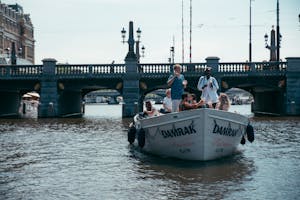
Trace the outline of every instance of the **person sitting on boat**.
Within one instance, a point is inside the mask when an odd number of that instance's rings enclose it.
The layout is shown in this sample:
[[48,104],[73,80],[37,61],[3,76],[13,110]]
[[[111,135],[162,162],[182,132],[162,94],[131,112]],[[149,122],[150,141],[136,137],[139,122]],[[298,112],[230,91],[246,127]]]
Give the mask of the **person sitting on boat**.
[[188,94],[188,102],[193,104],[197,103],[196,99],[196,95],[192,93]]
[[163,113],[168,113],[172,112],[172,103],[171,94],[171,90],[170,88],[166,90],[166,95],[163,100],[163,108],[160,109],[160,112]]
[[149,101],[147,101],[145,102],[146,110],[144,110],[144,116],[152,117],[153,116],[158,116],[159,114],[159,112],[153,107],[151,102]]
[[189,95],[185,93],[185,94],[182,95],[182,101],[180,103],[179,107],[179,111],[190,110],[190,109],[194,109],[202,107],[205,103],[203,100],[201,100],[198,102],[189,102],[189,98],[188,97]]
[[217,104],[216,109],[221,110],[228,111],[230,106],[230,101],[228,95],[224,93],[221,93],[218,99],[220,101]]
[[199,78],[198,84],[197,86],[198,90],[202,91],[202,93],[201,98],[205,99],[206,103],[210,102],[212,103],[212,107],[215,108],[218,101],[218,96],[217,91],[219,88],[217,80],[213,77],[211,75],[211,68],[209,67],[205,69],[204,75]]
[[197,104],[197,107],[195,108],[212,108],[212,106],[210,102],[206,103],[205,104],[205,99],[202,99],[198,102],[197,103],[196,96],[196,95],[192,93],[193,94],[188,94],[188,102],[192,104]]

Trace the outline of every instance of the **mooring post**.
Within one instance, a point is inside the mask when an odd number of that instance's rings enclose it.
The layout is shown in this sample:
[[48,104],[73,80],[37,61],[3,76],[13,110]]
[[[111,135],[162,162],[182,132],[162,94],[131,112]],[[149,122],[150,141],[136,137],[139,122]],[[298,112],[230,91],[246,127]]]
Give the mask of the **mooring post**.
[[220,58],[218,57],[207,57],[206,59],[207,67],[211,67],[212,69],[212,73],[216,73],[218,72],[219,62]]

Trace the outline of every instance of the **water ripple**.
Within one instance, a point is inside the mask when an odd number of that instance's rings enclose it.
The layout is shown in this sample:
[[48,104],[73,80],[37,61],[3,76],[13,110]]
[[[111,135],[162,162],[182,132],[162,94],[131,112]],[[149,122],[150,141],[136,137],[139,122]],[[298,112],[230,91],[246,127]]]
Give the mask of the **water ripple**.
[[90,117],[79,119],[0,120],[0,199],[242,199],[297,199],[300,193],[296,188],[300,188],[300,175],[298,167],[300,163],[300,141],[299,118],[255,118],[251,120],[256,132],[255,141],[239,147],[239,151],[235,155],[214,161],[204,162],[193,162],[159,157],[146,154],[127,143],[127,134],[126,130],[132,119],[123,119],[114,115],[110,117]]

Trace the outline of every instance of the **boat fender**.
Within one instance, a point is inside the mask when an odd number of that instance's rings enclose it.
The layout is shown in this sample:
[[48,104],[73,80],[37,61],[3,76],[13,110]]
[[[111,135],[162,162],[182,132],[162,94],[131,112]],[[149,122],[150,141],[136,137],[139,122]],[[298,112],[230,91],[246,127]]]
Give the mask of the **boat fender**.
[[22,112],[24,114],[26,114],[26,105],[27,104],[23,103],[23,105],[22,109],[23,107]]
[[246,141],[244,136],[243,134],[241,141],[240,142],[243,146],[246,142]]
[[254,140],[254,130],[252,125],[248,124],[246,129],[247,137],[248,141],[252,143]]
[[136,133],[136,129],[135,126],[131,126],[128,131],[128,142],[131,144],[134,142]]
[[139,147],[143,148],[145,144],[145,132],[143,128],[142,127],[138,133],[138,143]]

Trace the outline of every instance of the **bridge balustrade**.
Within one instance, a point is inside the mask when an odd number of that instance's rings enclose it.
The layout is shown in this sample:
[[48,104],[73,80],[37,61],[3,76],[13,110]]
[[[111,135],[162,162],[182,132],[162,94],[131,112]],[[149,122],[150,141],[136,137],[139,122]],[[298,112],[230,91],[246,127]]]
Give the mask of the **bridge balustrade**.
[[168,64],[161,64],[156,63],[152,64],[140,64],[138,65],[139,73],[169,73],[170,71],[170,67],[172,67],[171,65],[167,63]]
[[[156,63],[152,64],[140,64],[138,65],[139,73],[170,73],[173,69],[173,64],[167,63]],[[184,63],[179,65],[183,66],[182,67],[182,72],[203,72],[207,65],[206,63]]]
[[[200,72],[200,73],[204,72],[204,71],[207,67],[207,63],[195,63],[194,66],[195,71],[194,69],[195,72]],[[191,71],[193,71],[192,69]]]
[[248,63],[243,62],[241,63],[219,63],[219,66],[218,71],[221,72],[247,72],[251,71],[255,72],[264,71],[285,71],[287,63],[285,62],[256,62]]
[[17,65],[11,66],[5,65],[7,66],[1,66],[0,69],[0,77],[37,77],[41,75],[42,73],[43,65]]
[[207,67],[207,63],[184,63],[180,64],[182,67],[182,72],[195,72],[200,73],[204,72],[204,71]]
[[219,63],[218,72],[243,72],[250,71],[250,66],[249,64],[251,63]]
[[[246,62],[237,62],[235,63],[219,63],[218,70],[217,72],[212,72],[215,73],[228,73],[237,72],[241,73],[254,72],[269,72],[267,71],[274,73],[278,72],[281,73],[285,71],[287,66],[287,62],[254,62],[250,63]],[[161,64],[155,63],[157,64],[139,64],[139,72],[144,74],[151,73],[155,74],[156,73],[170,73],[173,65],[167,64]],[[182,71],[185,72],[190,72],[203,73],[207,66],[207,63],[183,63],[182,66]]]
[[[103,75],[114,75],[122,74],[126,73],[126,64],[97,64],[93,65],[89,64],[83,65],[56,65],[55,74],[61,77],[87,77]],[[287,62],[254,62],[250,63],[246,62],[237,62],[233,63],[218,63],[218,71],[212,73],[240,73],[238,74],[251,72],[252,73],[260,73],[263,75],[268,74],[280,74],[285,73],[287,66]],[[14,66],[0,66],[0,77],[16,77],[20,78],[33,77],[40,77],[43,73],[43,65],[18,65]],[[151,63],[149,64],[138,64],[138,72],[141,74],[167,74],[171,72],[174,64],[166,63]],[[185,73],[203,73],[206,67],[207,67],[207,63],[182,63],[182,71]]]
[[256,71],[268,70],[269,71],[286,71],[287,63],[288,62],[278,62],[274,61],[276,62],[270,61],[272,62],[254,62]]
[[7,71],[9,68],[4,66],[0,66],[0,76],[6,76],[7,72]]
[[119,74],[126,73],[126,69],[125,64],[110,64],[104,65],[106,64],[101,65],[97,64],[98,65],[92,65],[88,64],[90,65],[56,65],[56,73],[57,75],[70,76],[94,75],[105,74]]

